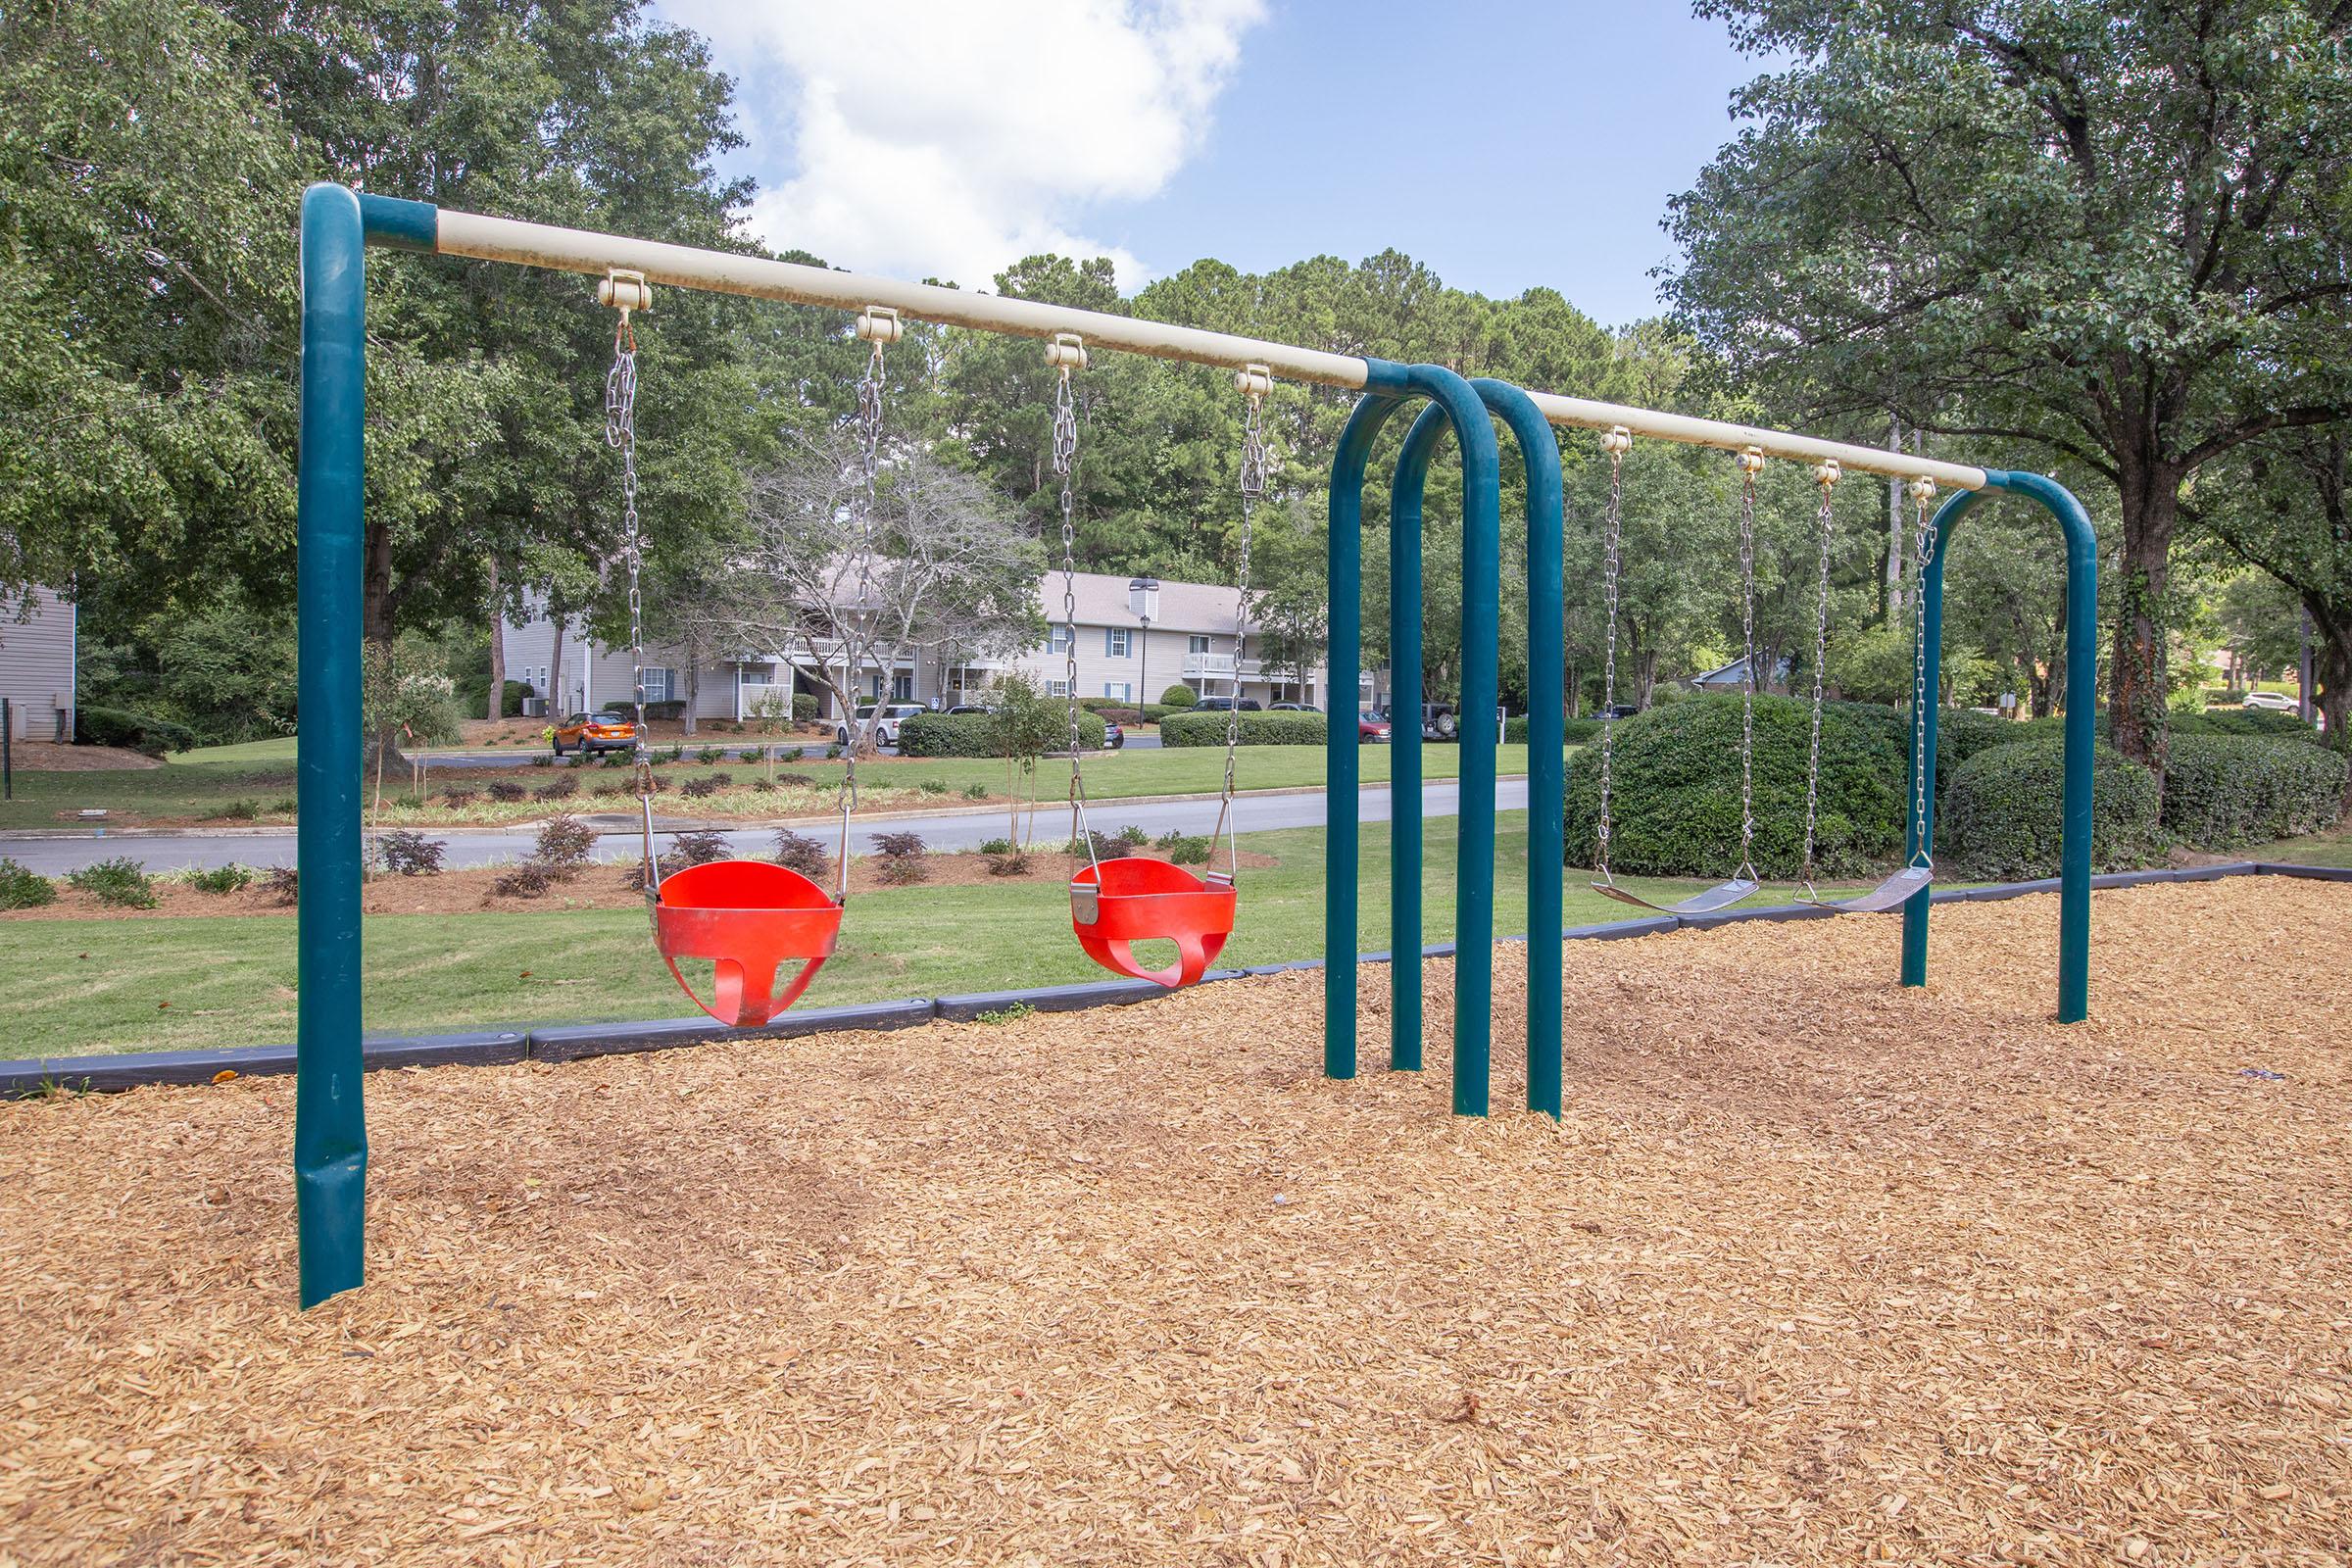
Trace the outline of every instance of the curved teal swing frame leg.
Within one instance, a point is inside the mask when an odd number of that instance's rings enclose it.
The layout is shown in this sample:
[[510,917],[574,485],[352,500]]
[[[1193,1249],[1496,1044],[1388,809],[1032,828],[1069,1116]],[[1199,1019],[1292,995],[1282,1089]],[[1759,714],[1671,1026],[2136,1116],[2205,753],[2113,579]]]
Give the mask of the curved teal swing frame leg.
[[[1527,1106],[1556,1119],[1560,1116],[1564,878],[1564,649],[1562,543],[1562,474],[1557,439],[1531,398],[1509,383],[1483,377],[1470,383],[1488,410],[1504,420],[1519,447],[1526,480],[1530,756]],[[1391,493],[1391,647],[1398,708],[1414,716],[1414,744],[1395,760],[1396,800],[1392,824],[1397,898],[1393,904],[1394,1017],[1411,1016],[1418,1029],[1420,926],[1417,876],[1420,859],[1419,678],[1419,556],[1427,474],[1438,441],[1453,420],[1446,408],[1435,404],[1418,416],[1398,457]],[[1469,726],[1489,727],[1465,695],[1463,743],[1469,745]],[[1414,894],[1409,924],[1401,893],[1409,881]],[[1409,705],[1404,698],[1407,646],[1411,657]],[[1471,539],[1465,538],[1465,584],[1467,589]],[[1401,966],[1406,953],[1417,955],[1409,971]],[[1392,746],[1403,746],[1392,719]]]
[[[1986,470],[1985,489],[1954,495],[1936,513],[1935,543],[1923,577],[1925,660],[1915,681],[1912,709],[1913,757],[1925,757],[1932,779],[1936,757],[1944,571],[1954,525],[1984,497],[1996,491],[2030,497],[2060,523],[2066,552],[2067,699],[2064,749],[2057,1020],[2067,1024],[2087,1018],[2097,652],[2097,545],[2094,527],[2079,500],[2053,479],[2030,473]],[[1903,906],[1901,983],[1911,988],[1926,984],[1930,893],[1923,889]],[[1912,857],[1934,841],[1935,789],[1914,792],[1907,822],[1906,852]]]
[[[1369,361],[1365,394],[1350,415],[1334,457],[1329,514],[1329,710],[1325,955],[1325,1073],[1350,1079],[1356,1072],[1357,856],[1360,840],[1359,760],[1355,725],[1345,721],[1357,698],[1361,660],[1361,527],[1363,483],[1374,438],[1409,396],[1427,397],[1459,432],[1464,472],[1463,712],[1492,714],[1499,683],[1499,449],[1484,404],[1469,382],[1445,368]],[[1479,721],[1462,725],[1457,893],[1453,1105],[1457,1114],[1487,1114],[1491,1062],[1495,743],[1491,726]],[[1422,806],[1417,779],[1409,797],[1400,780],[1393,791],[1392,828],[1402,823],[1413,860],[1393,870],[1395,995],[1411,997],[1411,1018],[1393,1018],[1392,1063],[1408,1070],[1420,1064],[1419,821]],[[1391,587],[1392,626],[1421,623],[1418,572]],[[1418,735],[1417,660],[1412,723]]]
[[362,846],[362,645],[365,451],[365,249],[368,245],[431,251],[437,213],[430,205],[355,193],[341,185],[318,184],[306,190],[300,214],[302,306],[297,544],[298,640],[298,1025],[294,1156],[301,1305],[306,1308],[363,1283],[365,1189],[368,1152],[363,1093]]

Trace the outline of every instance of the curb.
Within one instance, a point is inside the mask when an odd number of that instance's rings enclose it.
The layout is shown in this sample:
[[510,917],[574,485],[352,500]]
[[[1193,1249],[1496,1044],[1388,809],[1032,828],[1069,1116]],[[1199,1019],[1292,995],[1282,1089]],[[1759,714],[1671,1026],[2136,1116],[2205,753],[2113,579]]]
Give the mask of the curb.
[[[792,1012],[756,1029],[730,1029],[707,1018],[531,1026],[515,1030],[367,1039],[362,1046],[364,1069],[574,1061],[602,1055],[649,1053],[728,1040],[783,1040],[826,1033],[894,1031],[938,1022],[965,1022],[1021,1006],[1042,1013],[1142,1004],[1169,993],[1151,981],[1118,980],[856,1004]],[[0,1100],[37,1098],[53,1093],[112,1093],[140,1087],[208,1085],[225,1070],[235,1076],[286,1075],[296,1070],[295,1047],[277,1046],[0,1061]],[[1657,915],[1567,928],[1565,941],[1610,941],[1761,921],[1769,923],[1836,917],[1838,910],[1809,906],[1780,906],[1696,916]],[[2098,891],[2163,883],[2211,882],[2258,874],[2352,884],[2352,869],[2236,860],[2206,866],[2096,875],[2091,883]],[[1930,892],[1930,904],[1999,901],[2058,891],[2056,879]],[[1313,958],[1206,972],[1201,983],[1321,969],[1326,960]],[[1455,943],[1426,945],[1423,957],[1453,956]],[[1359,953],[1357,964],[1391,962],[1391,952]],[[1524,943],[1524,934],[1496,941]]]

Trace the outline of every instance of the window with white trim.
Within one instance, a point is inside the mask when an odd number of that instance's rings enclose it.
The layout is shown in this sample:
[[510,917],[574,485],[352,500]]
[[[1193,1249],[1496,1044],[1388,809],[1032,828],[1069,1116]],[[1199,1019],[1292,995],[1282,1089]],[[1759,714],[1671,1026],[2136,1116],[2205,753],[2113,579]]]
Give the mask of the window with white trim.
[[1188,639],[1188,652],[1197,655],[1207,655],[1211,650],[1211,637],[1206,634],[1191,634]]
[[1072,644],[1073,628],[1067,623],[1055,623],[1050,628],[1049,651],[1056,655],[1066,655]]
[[648,702],[662,702],[671,700],[673,671],[669,667],[660,666],[647,666],[644,670],[645,695]]
[[1132,682],[1109,682],[1105,681],[1102,693],[1104,698],[1125,702],[1132,700]]
[[1105,629],[1105,657],[1122,659],[1130,657],[1130,633],[1127,628],[1111,627]]
[[1066,698],[1069,694],[1069,682],[1065,679],[1050,679],[1046,684],[1046,691],[1048,696]]

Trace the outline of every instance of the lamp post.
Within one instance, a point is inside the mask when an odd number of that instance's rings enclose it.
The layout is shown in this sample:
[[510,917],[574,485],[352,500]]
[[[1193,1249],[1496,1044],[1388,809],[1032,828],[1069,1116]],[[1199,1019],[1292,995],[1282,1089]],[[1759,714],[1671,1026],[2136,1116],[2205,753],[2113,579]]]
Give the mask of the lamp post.
[[1148,573],[1132,578],[1128,586],[1131,610],[1141,621],[1143,642],[1138,681],[1137,710],[1151,701],[1148,682],[1149,633],[1151,622],[1155,617],[1157,594],[1161,584],[1156,577]]

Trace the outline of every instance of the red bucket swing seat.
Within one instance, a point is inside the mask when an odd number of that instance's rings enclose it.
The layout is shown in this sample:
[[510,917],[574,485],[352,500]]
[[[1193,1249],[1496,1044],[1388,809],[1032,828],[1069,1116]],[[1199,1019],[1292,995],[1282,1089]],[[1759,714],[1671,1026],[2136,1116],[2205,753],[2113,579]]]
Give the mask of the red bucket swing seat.
[[[1236,924],[1237,893],[1229,878],[1214,875],[1205,881],[1167,861],[1126,857],[1086,866],[1071,878],[1073,930],[1087,955],[1109,970],[1173,989],[1198,983],[1224,947]],[[1171,940],[1178,949],[1178,962],[1158,970],[1146,969],[1131,951],[1134,942]]]
[[[768,862],[728,859],[688,867],[662,879],[652,913],[658,949],[676,981],[706,1013],[731,1028],[763,1025],[796,1003],[836,949],[844,908],[818,885],[798,872]],[[681,958],[708,959],[714,964],[713,997],[706,1002],[678,967]],[[803,965],[778,991],[778,969],[796,959]]]

